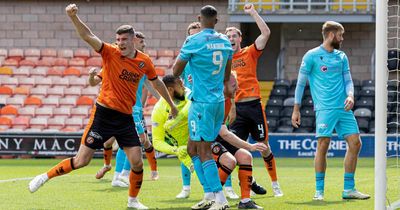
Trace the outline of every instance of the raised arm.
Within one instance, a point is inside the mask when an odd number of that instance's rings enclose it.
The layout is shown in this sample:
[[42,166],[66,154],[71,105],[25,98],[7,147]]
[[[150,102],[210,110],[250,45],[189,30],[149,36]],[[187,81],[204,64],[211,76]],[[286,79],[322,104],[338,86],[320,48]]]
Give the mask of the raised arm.
[[271,33],[269,28],[265,22],[255,9],[253,4],[246,4],[244,8],[244,11],[252,16],[252,17],[255,21],[261,33],[257,38],[255,41],[255,45],[259,51],[264,49],[269,38]]
[[89,44],[94,50],[98,52],[101,48],[102,46],[102,42],[98,37],[93,34],[91,30],[87,27],[77,15],[78,11],[78,7],[74,4],[69,4],[65,9],[67,14],[70,18],[77,32],[81,38],[83,40]]

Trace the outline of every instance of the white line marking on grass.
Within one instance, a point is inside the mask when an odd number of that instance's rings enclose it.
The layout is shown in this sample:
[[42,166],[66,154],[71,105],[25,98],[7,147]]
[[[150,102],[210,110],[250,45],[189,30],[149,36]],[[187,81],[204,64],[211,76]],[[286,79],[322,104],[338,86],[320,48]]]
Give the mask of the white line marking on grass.
[[0,183],[10,182],[21,181],[26,180],[30,180],[34,178],[35,177],[24,177],[22,178],[17,178],[2,180],[0,180]]

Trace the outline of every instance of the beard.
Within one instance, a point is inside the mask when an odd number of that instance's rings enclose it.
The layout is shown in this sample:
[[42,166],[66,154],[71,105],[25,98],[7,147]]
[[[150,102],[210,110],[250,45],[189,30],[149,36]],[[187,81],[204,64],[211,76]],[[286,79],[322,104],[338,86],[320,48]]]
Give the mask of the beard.
[[174,98],[181,101],[185,100],[185,95],[184,94],[180,95],[179,93],[175,92],[174,93]]
[[336,37],[332,40],[331,45],[333,48],[338,50],[338,48],[339,50],[341,46],[341,42],[336,39]]

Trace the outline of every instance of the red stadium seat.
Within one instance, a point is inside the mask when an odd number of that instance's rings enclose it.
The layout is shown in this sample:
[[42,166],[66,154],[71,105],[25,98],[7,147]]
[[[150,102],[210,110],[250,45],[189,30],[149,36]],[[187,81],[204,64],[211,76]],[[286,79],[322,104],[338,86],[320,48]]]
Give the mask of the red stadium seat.
[[61,78],[63,70],[56,68],[49,68],[47,71],[47,75],[50,76],[60,76]]
[[30,105],[37,106],[41,106],[42,104],[42,100],[39,98],[35,96],[31,96],[27,98],[26,98],[24,102],[25,106]]
[[88,49],[84,48],[79,48],[75,50],[74,53],[74,57],[77,57],[85,59],[85,60],[89,58],[90,56],[91,58],[90,53],[90,51]]
[[66,127],[64,128],[63,128],[59,131],[66,132],[76,132],[80,130],[81,129],[79,129],[76,127]]
[[14,49],[10,49],[8,53],[8,57],[11,58],[17,58],[17,60],[21,60],[24,56],[24,53],[22,49],[16,48],[12,48]]
[[6,86],[0,86],[0,95],[12,95],[13,93],[12,89],[10,87]]
[[48,48],[44,48],[46,49],[41,49],[41,56],[44,57],[56,57],[57,55],[57,51],[54,49]]
[[19,65],[19,60],[18,60],[14,58],[8,58],[4,61],[3,65],[6,66],[14,66],[18,67]]
[[3,116],[0,116],[0,128],[4,128],[6,129],[11,127],[12,123],[12,122],[11,118]]
[[94,102],[93,99],[90,98],[86,96],[82,96],[78,98],[76,104],[79,105],[85,105],[92,106]]
[[68,59],[64,58],[56,58],[54,62],[54,66],[62,66],[67,67],[68,65]]
[[85,60],[85,59],[78,57],[76,58],[72,58],[70,59],[68,64],[70,65],[68,66],[81,66],[81,67],[85,66],[86,61]]
[[90,49],[90,57],[101,57],[101,55],[99,53],[92,49],[91,51]]
[[70,68],[65,69],[63,73],[64,76],[74,76],[79,77],[81,74],[79,69],[72,67],[68,67]]
[[19,63],[19,66],[28,66],[33,67],[37,66],[39,62],[34,60],[24,59],[23,61],[22,59]]
[[86,62],[86,66],[88,66],[101,67],[102,65],[102,58],[100,57],[93,57],[89,58]]
[[51,67],[49,66],[54,66],[56,58],[54,57],[42,57],[42,59],[38,60],[37,66],[46,66]]
[[18,111],[16,107],[12,105],[8,105],[4,106],[2,109],[1,107],[0,114],[3,115],[11,115],[16,116],[18,115]]

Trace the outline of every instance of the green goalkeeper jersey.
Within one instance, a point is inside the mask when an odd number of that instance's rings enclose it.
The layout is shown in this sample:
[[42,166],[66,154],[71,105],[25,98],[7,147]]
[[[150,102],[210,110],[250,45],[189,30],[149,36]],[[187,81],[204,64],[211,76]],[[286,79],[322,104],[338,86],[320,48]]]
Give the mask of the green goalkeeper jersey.
[[189,136],[188,125],[188,113],[191,102],[186,98],[182,101],[175,105],[179,111],[175,119],[169,119],[170,107],[166,101],[162,97],[155,105],[153,109],[151,118],[152,122],[152,135],[153,145],[155,149],[159,151],[167,154],[171,154],[175,155],[177,147],[183,146],[187,145]]

